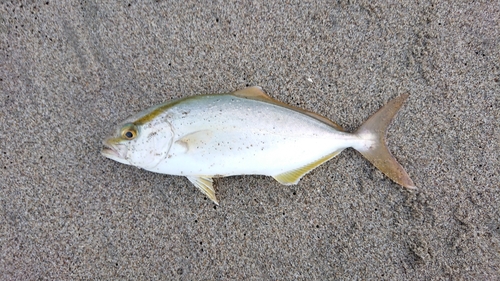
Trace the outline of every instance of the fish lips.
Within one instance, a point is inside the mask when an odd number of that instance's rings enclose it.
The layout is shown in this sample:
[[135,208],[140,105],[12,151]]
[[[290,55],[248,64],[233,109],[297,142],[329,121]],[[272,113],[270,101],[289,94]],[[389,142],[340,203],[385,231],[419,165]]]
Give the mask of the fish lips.
[[116,144],[112,144],[109,139],[107,139],[103,141],[103,147],[101,151],[101,154],[106,157],[115,161],[125,164],[129,164],[127,160],[126,159],[127,150],[125,145]]

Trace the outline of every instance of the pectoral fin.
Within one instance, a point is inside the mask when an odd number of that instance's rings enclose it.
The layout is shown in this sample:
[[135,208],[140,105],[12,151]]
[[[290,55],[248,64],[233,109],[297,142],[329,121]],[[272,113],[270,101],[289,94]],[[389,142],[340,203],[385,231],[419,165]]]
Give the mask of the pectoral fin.
[[188,180],[192,183],[204,194],[211,200],[216,204],[219,205],[218,200],[217,200],[215,195],[215,191],[213,187],[213,181],[211,177],[191,176],[186,176]]
[[274,176],[272,177],[282,184],[287,185],[293,185],[298,183],[303,176],[322,164],[327,161],[338,155],[343,149],[341,149],[325,156],[313,162],[306,165],[290,171]]
[[214,133],[210,130],[201,130],[186,135],[181,138],[175,142],[176,144],[180,145],[185,148],[186,152],[193,152],[206,146],[206,145],[211,139]]

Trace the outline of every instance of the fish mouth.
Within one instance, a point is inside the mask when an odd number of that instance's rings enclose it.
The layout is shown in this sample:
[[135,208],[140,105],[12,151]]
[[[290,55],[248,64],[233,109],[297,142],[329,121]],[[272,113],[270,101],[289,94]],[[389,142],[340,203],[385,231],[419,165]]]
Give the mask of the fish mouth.
[[101,152],[101,154],[109,158],[115,157],[119,157],[121,156],[119,152],[116,149],[109,145],[105,144],[104,143]]
[[128,164],[128,163],[125,158],[126,153],[126,149],[123,145],[115,144],[111,144],[109,140],[107,139],[103,141],[103,146],[101,152],[102,155],[108,158],[118,162]]

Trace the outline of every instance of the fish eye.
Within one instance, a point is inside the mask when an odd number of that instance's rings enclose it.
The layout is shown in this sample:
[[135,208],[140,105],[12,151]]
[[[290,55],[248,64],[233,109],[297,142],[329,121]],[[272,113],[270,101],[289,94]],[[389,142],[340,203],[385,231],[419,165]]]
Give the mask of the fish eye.
[[136,127],[132,124],[127,124],[122,128],[121,135],[124,139],[129,140],[130,140],[134,139],[137,135],[137,131]]

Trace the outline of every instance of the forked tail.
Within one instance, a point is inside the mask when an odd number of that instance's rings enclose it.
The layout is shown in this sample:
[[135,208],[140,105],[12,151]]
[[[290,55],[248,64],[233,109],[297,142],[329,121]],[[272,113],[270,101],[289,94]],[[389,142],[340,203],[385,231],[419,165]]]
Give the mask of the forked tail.
[[365,140],[362,145],[354,147],[358,151],[376,167],[395,182],[409,189],[416,189],[414,184],[404,169],[391,154],[387,147],[385,137],[387,129],[392,119],[398,111],[404,102],[408,98],[408,94],[404,94],[390,101],[380,109],[367,120],[361,126],[355,133],[359,138]]

